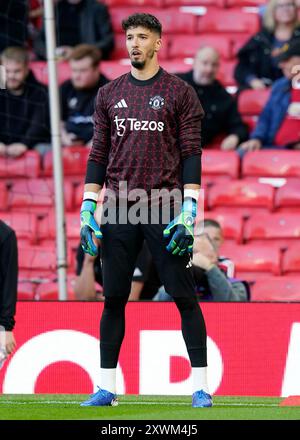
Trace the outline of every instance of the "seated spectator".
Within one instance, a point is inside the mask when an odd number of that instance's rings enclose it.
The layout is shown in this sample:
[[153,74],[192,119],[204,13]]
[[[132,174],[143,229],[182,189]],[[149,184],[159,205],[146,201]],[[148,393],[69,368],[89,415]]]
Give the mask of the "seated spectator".
[[[56,52],[58,57],[62,59],[68,59],[72,52],[72,48],[79,44],[84,43],[94,45],[100,50],[102,59],[107,59],[114,47],[114,39],[110,17],[107,6],[95,0],[60,0],[56,6],[56,13],[57,47]],[[44,26],[35,41],[34,46],[35,53],[39,59],[46,59],[45,31]]]
[[[217,301],[221,302],[228,301],[247,301],[249,298],[249,287],[246,283],[233,279],[234,269],[233,263],[228,259],[219,255],[220,247],[223,242],[223,236],[220,224],[214,220],[210,219],[206,219],[203,223],[199,225],[204,232],[195,236],[193,251],[192,267],[194,274],[196,285],[196,293],[199,300],[204,301]],[[172,297],[162,287],[154,298],[157,301],[171,301]]]
[[28,35],[27,29],[28,21],[28,0],[11,0],[5,1],[1,0],[0,3],[0,51],[1,54],[5,48],[12,46],[16,46],[25,47]]
[[18,157],[39,143],[50,141],[48,97],[48,92],[45,86],[38,82],[29,68],[27,51],[23,48],[19,47],[10,47],[3,51],[1,59],[6,72],[6,89],[0,90],[0,115],[1,119],[0,140],[0,156]]
[[238,111],[236,102],[216,78],[219,70],[219,54],[214,48],[204,47],[199,50],[195,57],[193,70],[183,74],[177,74],[195,89],[205,113],[202,127],[202,142],[204,146],[213,142],[217,136],[227,134],[221,143],[220,148],[224,150],[231,150],[236,149],[239,144],[248,138],[248,133],[246,125],[244,124]]
[[[93,257],[85,253],[79,245],[77,252],[77,266],[76,271],[77,277],[73,286],[76,297],[81,300],[91,300],[104,299],[102,293],[102,276],[101,257],[100,252],[97,257]],[[157,291],[158,288],[161,284],[154,266],[150,252],[145,242],[144,241],[144,246],[139,254],[134,271],[129,299],[132,301],[142,299],[151,299]]]
[[93,123],[92,116],[94,112],[94,101],[99,88],[108,82],[108,79],[99,71],[100,53],[96,47],[84,44],[75,47],[70,58],[71,78],[62,84],[61,89],[62,119],[62,145],[88,144],[91,140],[93,135]]
[[300,38],[283,47],[278,57],[278,62],[283,71],[284,77],[276,81],[273,86],[269,99],[260,115],[256,126],[250,136],[250,140],[240,145],[239,152],[242,154],[247,151],[258,150],[262,148],[279,148],[300,149],[300,93],[299,82],[295,76],[299,77],[300,53]]
[[297,16],[297,8],[294,0],[270,0],[266,8],[263,18],[263,26],[262,30],[252,37],[249,40],[238,52],[238,63],[236,67],[234,76],[241,88],[263,89],[269,86],[276,80],[282,77],[283,74],[277,61],[277,56],[281,48],[286,44],[300,37],[300,28]]

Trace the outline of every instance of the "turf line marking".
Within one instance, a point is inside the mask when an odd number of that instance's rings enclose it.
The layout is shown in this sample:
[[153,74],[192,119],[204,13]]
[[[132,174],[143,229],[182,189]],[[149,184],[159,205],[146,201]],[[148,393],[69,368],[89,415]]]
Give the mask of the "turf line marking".
[[[81,401],[57,401],[53,400],[49,401],[25,402],[6,400],[8,401],[0,400],[0,405],[53,405],[80,405]],[[150,402],[141,402],[123,401],[119,401],[120,405],[162,405],[187,406],[192,405],[188,402],[154,402],[156,401]],[[231,407],[240,406],[263,407],[277,407],[279,404],[267,403],[250,403],[215,403],[212,407],[226,406]]]

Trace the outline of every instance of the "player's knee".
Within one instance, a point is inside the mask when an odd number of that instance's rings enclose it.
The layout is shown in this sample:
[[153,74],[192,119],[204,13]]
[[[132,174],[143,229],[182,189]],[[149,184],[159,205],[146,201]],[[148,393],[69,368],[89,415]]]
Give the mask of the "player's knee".
[[174,297],[174,303],[175,301],[177,307],[180,312],[190,311],[197,310],[199,307],[196,297],[197,296],[192,296],[190,297]]
[[105,297],[104,306],[104,310],[109,311],[122,312],[125,308],[128,299],[126,298],[128,297]]

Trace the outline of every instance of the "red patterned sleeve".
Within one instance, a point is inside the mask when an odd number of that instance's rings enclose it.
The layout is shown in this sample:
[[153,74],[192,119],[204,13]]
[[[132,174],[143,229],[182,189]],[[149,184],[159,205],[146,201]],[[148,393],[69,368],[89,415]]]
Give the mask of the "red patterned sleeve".
[[94,132],[92,144],[92,148],[88,159],[106,166],[108,163],[108,158],[111,145],[111,126],[106,104],[105,101],[105,94],[106,88],[102,86],[99,90],[96,100],[95,107],[95,111],[93,116],[94,122]]
[[179,126],[179,140],[182,159],[195,155],[201,155],[201,121],[204,115],[204,112],[197,95],[193,88],[187,84],[181,96],[178,104]]

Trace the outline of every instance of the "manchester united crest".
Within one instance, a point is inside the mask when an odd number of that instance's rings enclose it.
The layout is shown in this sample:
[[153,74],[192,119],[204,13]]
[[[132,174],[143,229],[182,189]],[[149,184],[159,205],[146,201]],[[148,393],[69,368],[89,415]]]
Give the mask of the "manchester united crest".
[[164,105],[164,98],[158,95],[156,95],[150,99],[149,104],[152,109],[157,110],[161,109]]

